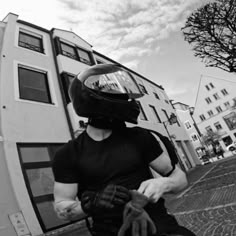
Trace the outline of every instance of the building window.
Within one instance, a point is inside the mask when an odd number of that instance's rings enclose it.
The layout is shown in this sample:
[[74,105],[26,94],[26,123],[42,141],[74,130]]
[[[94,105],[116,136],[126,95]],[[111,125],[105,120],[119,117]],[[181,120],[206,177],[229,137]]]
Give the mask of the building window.
[[210,84],[211,88],[214,88],[214,86],[211,82]]
[[219,122],[215,122],[217,123],[214,123],[214,127],[215,125],[216,130],[221,130],[222,128],[221,124]]
[[197,135],[195,134],[193,134],[191,135],[192,141],[197,141],[198,139]]
[[226,89],[222,89],[221,91],[224,96],[228,95],[228,93]]
[[233,143],[233,141],[231,137],[229,136],[225,136],[227,137],[222,138],[223,143],[224,141],[225,146],[227,146]]
[[212,110],[209,110],[208,113],[209,116],[212,117],[214,115]]
[[223,111],[221,107],[219,106],[217,106],[216,109],[218,113],[221,113]]
[[208,104],[212,103],[211,99],[208,97],[205,99],[207,103]]
[[104,62],[100,60],[96,59],[97,64],[104,64]]
[[62,83],[65,97],[67,105],[69,102],[70,104],[70,100],[69,93],[68,94],[69,87],[75,77],[75,75],[70,74],[66,73],[62,73],[61,76]]
[[212,126],[208,126],[205,128],[207,132],[213,132],[212,128],[210,127]]
[[89,52],[80,48],[67,44],[63,42],[60,42],[61,46],[61,50],[62,54],[63,55],[86,64],[91,65],[93,64],[91,58],[91,57]]
[[48,103],[52,103],[49,89],[47,72],[32,70],[31,69],[19,66],[18,68],[19,84],[19,93],[20,99],[22,99],[40,102]]
[[203,121],[206,119],[204,115],[201,115],[199,116],[202,122]]
[[75,47],[72,46],[64,43],[62,42],[61,41],[61,45],[62,53],[63,55],[71,58],[77,60],[76,50]]
[[29,34],[24,32],[19,32],[19,38],[18,45],[21,47],[25,48],[42,53],[44,52],[43,45],[42,37],[39,36],[39,37],[32,35]]
[[150,108],[156,119],[160,124],[161,122],[161,120],[157,112],[155,107],[153,105],[149,105]]
[[144,94],[148,94],[148,93],[144,85],[140,84],[139,85],[140,89]]
[[168,122],[169,118],[168,114],[165,109],[162,109],[163,113],[164,113],[167,120]]
[[236,114],[235,112],[231,112],[231,113],[223,117],[223,118],[225,121],[230,131],[231,130],[232,130],[236,128]]
[[140,109],[140,113],[138,118],[141,120],[143,120],[147,121],[148,120],[146,115],[144,111],[140,102],[139,101],[135,101],[138,103]]
[[215,93],[214,95],[213,93],[213,98],[214,96],[215,100],[219,100],[220,98],[218,94],[219,93]]
[[53,197],[53,192],[54,178],[51,166],[52,161],[54,156],[56,152],[63,144],[17,144],[18,151],[22,169],[25,181],[30,197],[33,206],[41,226],[44,231],[48,231],[65,225],[69,223],[69,221],[65,221],[58,219],[54,210],[53,205],[54,200]]
[[226,109],[230,108],[230,103],[229,102],[225,102],[224,104],[226,108]]
[[79,61],[89,65],[93,65],[92,64],[89,52],[86,51],[82,49],[78,48],[77,49],[77,50]]
[[208,91],[210,90],[209,86],[207,85],[205,86]]
[[183,124],[185,124],[186,129],[190,129],[192,127],[189,121],[187,121]]
[[160,98],[156,92],[153,92],[153,93],[155,97],[156,98],[160,100]]

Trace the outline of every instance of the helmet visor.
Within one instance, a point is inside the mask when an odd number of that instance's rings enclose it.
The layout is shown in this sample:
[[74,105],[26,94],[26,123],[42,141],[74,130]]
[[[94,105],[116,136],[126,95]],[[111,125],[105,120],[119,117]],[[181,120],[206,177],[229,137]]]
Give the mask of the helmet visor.
[[108,94],[127,94],[129,98],[133,99],[141,97],[143,95],[138,85],[128,72],[122,70],[118,70],[118,71],[110,73],[103,74],[97,75],[92,75],[86,78],[85,82],[84,80],[84,85],[89,88],[96,91],[102,92]]

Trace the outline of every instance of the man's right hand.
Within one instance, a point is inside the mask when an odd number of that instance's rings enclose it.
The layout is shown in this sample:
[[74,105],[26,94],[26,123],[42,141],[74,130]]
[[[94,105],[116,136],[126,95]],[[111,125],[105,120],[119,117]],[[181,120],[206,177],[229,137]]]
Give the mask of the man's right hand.
[[81,199],[81,206],[84,212],[89,215],[98,213],[102,210],[107,209],[112,209],[116,206],[121,206],[126,204],[131,198],[129,190],[124,187],[117,185],[110,184],[102,190],[97,192],[91,191],[86,191],[82,194]]

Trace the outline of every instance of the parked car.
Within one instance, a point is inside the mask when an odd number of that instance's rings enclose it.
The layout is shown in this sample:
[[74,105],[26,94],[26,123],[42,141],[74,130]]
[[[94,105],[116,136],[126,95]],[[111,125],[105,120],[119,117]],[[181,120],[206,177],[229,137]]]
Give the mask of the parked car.
[[236,153],[236,141],[233,141],[235,142],[231,144],[226,147],[227,150],[233,152],[231,153]]
[[200,159],[202,163],[202,165],[210,164],[211,163],[210,156],[208,153],[208,152],[204,153],[200,158]]

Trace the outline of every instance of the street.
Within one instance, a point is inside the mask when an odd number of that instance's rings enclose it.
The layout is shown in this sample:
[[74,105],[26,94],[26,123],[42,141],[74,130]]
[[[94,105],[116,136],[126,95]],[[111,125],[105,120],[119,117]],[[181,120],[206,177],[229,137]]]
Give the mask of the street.
[[193,170],[188,173],[189,185],[187,189],[177,196],[168,198],[166,205],[169,211],[175,215],[179,222],[181,224],[193,231],[198,236],[236,236],[236,161],[236,156],[220,160],[216,162],[203,166],[198,166]]

